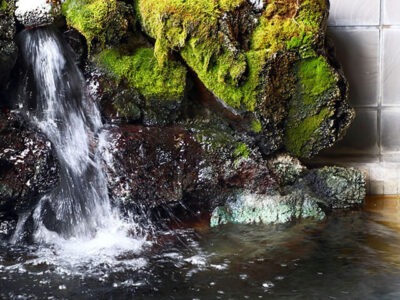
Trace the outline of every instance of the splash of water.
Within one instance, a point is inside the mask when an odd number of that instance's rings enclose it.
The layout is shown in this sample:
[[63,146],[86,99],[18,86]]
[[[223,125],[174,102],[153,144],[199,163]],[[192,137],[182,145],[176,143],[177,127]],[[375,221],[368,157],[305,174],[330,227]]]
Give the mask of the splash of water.
[[[30,78],[31,86],[25,84],[19,95],[20,109],[31,122],[47,136],[56,151],[60,167],[60,183],[55,189],[41,199],[32,215],[35,224],[34,239],[39,244],[48,245],[57,255],[79,263],[83,261],[92,260],[95,255],[104,259],[114,257],[126,252],[140,252],[146,238],[137,236],[138,225],[131,220],[123,219],[117,209],[112,207],[107,190],[107,182],[103,166],[103,157],[109,157],[106,145],[107,139],[97,106],[85,93],[86,88],[84,78],[74,60],[74,54],[63,42],[61,37],[51,28],[37,28],[20,32],[19,42],[24,64],[28,72],[25,78]],[[17,231],[12,240],[17,244],[19,235]]]

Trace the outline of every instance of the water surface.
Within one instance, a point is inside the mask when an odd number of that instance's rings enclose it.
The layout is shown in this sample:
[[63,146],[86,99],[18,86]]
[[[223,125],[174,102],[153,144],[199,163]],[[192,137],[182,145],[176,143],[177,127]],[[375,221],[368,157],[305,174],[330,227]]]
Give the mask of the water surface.
[[400,200],[394,198],[378,199],[368,199],[365,210],[336,213],[323,222],[303,222],[281,226],[244,225],[229,225],[211,229],[203,219],[189,228],[182,227],[162,234],[148,243],[139,243],[137,248],[122,255],[117,250],[113,256],[112,248],[105,254],[88,253],[90,249],[78,245],[70,252],[63,252],[43,246],[12,246],[5,243],[0,248],[0,298],[39,299],[207,299],[400,299]]

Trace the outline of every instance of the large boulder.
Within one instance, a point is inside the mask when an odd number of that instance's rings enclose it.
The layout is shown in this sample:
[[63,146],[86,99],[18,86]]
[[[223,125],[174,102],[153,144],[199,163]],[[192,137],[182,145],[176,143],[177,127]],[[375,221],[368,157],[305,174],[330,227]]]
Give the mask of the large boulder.
[[133,208],[166,208],[173,215],[177,213],[176,208],[186,207],[186,211],[209,213],[213,211],[211,222],[213,226],[229,223],[283,223],[298,219],[310,218],[320,220],[334,209],[358,207],[363,204],[365,196],[365,178],[361,172],[351,169],[328,167],[323,169],[309,170],[296,159],[287,154],[283,154],[265,159],[259,150],[244,139],[225,128],[216,128],[211,124],[207,127],[195,126],[188,128],[179,126],[161,127],[147,127],[135,125],[126,125],[110,130],[110,154],[113,159],[108,164],[108,179],[112,198],[129,210]]
[[347,104],[347,84],[342,74],[331,65],[325,43],[329,2],[320,0],[280,1],[269,1],[264,8],[262,2],[242,0],[228,1],[138,0],[137,7],[140,21],[145,32],[155,39],[155,54],[161,67],[167,62],[171,52],[178,52],[207,88],[236,115],[250,120],[264,137],[264,154],[270,154],[282,148],[299,157],[309,157],[330,146],[342,137],[354,116],[354,112]]
[[1,0],[0,3],[0,95],[1,97],[1,92],[6,86],[8,82],[10,74],[16,62],[18,54],[18,50],[14,39],[16,32],[16,27],[14,19],[14,15],[15,5],[14,0]]
[[[69,25],[83,34],[93,49],[91,56],[101,70],[109,77],[103,85],[108,95],[114,96],[107,107],[113,109],[113,114],[132,122],[142,121],[145,125],[163,125],[175,123],[181,118],[188,90],[197,79],[212,93],[212,98],[220,103],[236,118],[242,120],[242,126],[258,134],[259,145],[265,156],[283,149],[295,156],[307,158],[332,145],[342,137],[354,117],[354,112],[347,103],[348,85],[325,43],[329,4],[327,0],[274,1],[220,0],[189,1],[177,0],[136,0],[134,8],[122,1],[68,0],[63,4],[63,12]],[[189,81],[182,59],[189,68]],[[199,89],[195,87],[190,93],[198,93]],[[120,90],[130,90],[126,94]]]
[[213,129],[188,129],[180,126],[158,127],[146,127],[138,125],[125,125],[110,130],[110,147],[108,151],[113,159],[108,164],[108,179],[112,198],[116,200],[123,206],[133,206],[156,207],[167,206],[171,209],[181,204],[193,211],[210,212],[215,207],[224,203],[228,197],[240,189],[249,189],[265,195],[277,190],[279,186],[271,175],[268,166],[257,151],[252,151],[249,147],[234,136],[229,136],[226,132]]
[[286,195],[277,194],[272,196],[268,195],[255,194],[249,191],[245,191],[236,195],[223,206],[216,208],[212,214],[210,224],[213,227],[230,223],[239,224],[253,224],[257,223],[270,224],[278,224],[287,223],[295,220],[306,219],[322,220],[326,215],[319,205],[321,200],[313,196],[306,193],[293,193]]
[[90,0],[86,1],[76,0],[67,0],[63,5],[62,11],[66,19],[68,26],[74,28],[86,38],[90,56],[95,63],[90,66],[89,75],[92,85],[97,86],[101,89],[101,93],[96,96],[101,99],[104,113],[112,119],[122,119],[131,122],[141,121],[144,125],[169,125],[178,119],[187,88],[187,70],[179,61],[168,59],[163,67],[160,66],[154,52],[154,45],[136,29],[136,21],[134,9],[131,5],[116,0],[106,1]]
[[0,112],[0,218],[5,214],[9,217],[31,209],[39,199],[56,185],[58,181],[58,165],[52,150],[51,143],[43,137],[44,136],[34,130],[19,117],[13,114]]

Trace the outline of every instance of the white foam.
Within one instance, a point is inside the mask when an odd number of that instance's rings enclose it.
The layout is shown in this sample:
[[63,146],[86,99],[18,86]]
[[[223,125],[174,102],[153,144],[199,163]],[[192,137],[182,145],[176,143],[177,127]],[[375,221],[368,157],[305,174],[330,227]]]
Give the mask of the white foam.
[[256,9],[263,9],[264,5],[264,0],[250,0],[250,3],[252,3]]

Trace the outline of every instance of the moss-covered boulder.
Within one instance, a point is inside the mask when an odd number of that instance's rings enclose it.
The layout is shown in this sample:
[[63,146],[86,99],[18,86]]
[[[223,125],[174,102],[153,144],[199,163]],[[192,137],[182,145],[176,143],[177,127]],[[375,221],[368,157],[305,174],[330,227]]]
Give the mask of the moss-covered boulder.
[[178,117],[182,102],[185,96],[187,84],[186,76],[187,70],[180,62],[172,59],[166,59],[164,66],[160,66],[155,55],[154,47],[136,28],[135,14],[132,6],[121,1],[75,0],[67,0],[63,5],[62,11],[69,26],[74,28],[86,38],[90,56],[101,73],[99,83],[104,94],[102,98],[108,107],[112,106],[112,112],[108,115],[114,118],[122,118],[128,121],[140,121],[147,125],[165,125],[175,121]]
[[[111,101],[119,117],[122,117],[128,120],[140,120],[147,125],[165,125],[177,119],[179,114],[180,108],[186,92],[186,82],[187,70],[182,64],[176,61],[168,60],[164,67],[160,68],[156,59],[152,48],[144,47],[136,47],[132,50],[129,46],[104,50],[97,55],[96,60],[99,67],[104,70],[107,77],[112,79],[112,85],[103,82],[103,86],[107,86],[108,91],[112,94]],[[123,91],[127,89],[131,91],[124,95]],[[116,85],[121,87],[115,89]]]
[[62,6],[62,13],[65,17],[68,25],[76,29],[86,38],[89,48],[98,44],[101,48],[107,45],[114,45],[119,43],[124,36],[128,33],[129,25],[132,21],[133,16],[133,12],[130,7],[123,2],[115,0],[110,0],[106,1],[100,0],[66,0]]
[[353,117],[353,110],[346,104],[347,92],[347,83],[341,74],[331,66],[325,47],[325,34],[329,5],[327,0],[308,0],[268,1],[264,8],[256,7],[246,0],[227,1],[223,0],[136,0],[136,9],[143,28],[155,41],[155,56],[158,60],[160,67],[164,66],[171,52],[178,52],[209,90],[237,115],[244,117],[251,115],[261,135],[266,137],[264,152],[270,154],[284,147],[293,154],[300,157],[309,157],[328,147],[341,138]]

